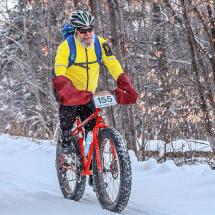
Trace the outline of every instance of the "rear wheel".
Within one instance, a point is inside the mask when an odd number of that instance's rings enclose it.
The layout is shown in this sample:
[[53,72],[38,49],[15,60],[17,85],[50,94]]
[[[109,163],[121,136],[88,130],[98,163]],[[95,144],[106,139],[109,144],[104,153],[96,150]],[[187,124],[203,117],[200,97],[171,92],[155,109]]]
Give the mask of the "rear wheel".
[[102,164],[102,171],[100,172],[97,167],[95,151],[93,158],[93,178],[95,190],[98,198],[99,202],[104,209],[115,212],[121,212],[126,206],[128,202],[130,195],[132,179],[131,165],[130,158],[128,153],[127,146],[125,139],[121,136],[117,130],[113,128],[107,128],[99,130],[99,141],[100,149]]
[[77,201],[79,201],[82,197],[84,193],[86,184],[86,176],[82,176],[81,173],[82,164],[81,166],[80,158],[79,154],[75,153],[73,153],[66,155],[62,153],[61,141],[58,141],[56,149],[56,166],[59,184],[62,193],[65,198]]

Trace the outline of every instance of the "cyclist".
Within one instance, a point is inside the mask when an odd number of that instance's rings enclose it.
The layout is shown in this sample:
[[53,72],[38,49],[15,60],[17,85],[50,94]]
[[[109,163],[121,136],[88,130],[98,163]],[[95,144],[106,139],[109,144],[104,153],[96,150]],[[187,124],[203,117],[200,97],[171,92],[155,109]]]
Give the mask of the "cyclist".
[[[67,39],[62,42],[58,47],[55,62],[53,83],[56,95],[60,104],[59,110],[60,124],[62,133],[61,138],[61,142],[64,154],[76,149],[71,142],[76,141],[69,136],[71,128],[72,128],[76,118],[76,116],[80,116],[81,120],[85,119],[95,111],[95,107],[91,97],[95,93],[98,83],[100,62],[96,53],[96,48],[95,41],[97,37],[99,42],[99,47],[101,51],[101,59],[103,64],[105,65],[112,76],[116,80],[117,86],[115,93],[116,99],[119,104],[132,104],[136,102],[138,95],[131,83],[127,74],[123,72],[123,70],[119,62],[116,58],[107,42],[101,37],[96,36],[94,33],[94,17],[88,12],[79,10],[72,13],[70,17],[70,24],[74,27],[75,31],[73,38],[75,46],[72,48],[75,48],[76,54],[71,56],[71,47]],[[85,125],[85,132],[87,133],[95,127],[96,118]],[[70,63],[72,57],[74,62]]]

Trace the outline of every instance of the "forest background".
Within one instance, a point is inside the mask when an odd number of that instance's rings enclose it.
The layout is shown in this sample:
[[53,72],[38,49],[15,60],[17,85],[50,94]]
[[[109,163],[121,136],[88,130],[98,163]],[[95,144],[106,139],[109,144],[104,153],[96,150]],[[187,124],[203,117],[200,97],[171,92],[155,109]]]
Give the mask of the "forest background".
[[[161,161],[167,158],[177,158],[178,164],[183,157],[183,161],[193,161],[197,158],[203,157],[208,162],[214,161],[215,145],[215,0],[86,0],[77,1],[73,0],[18,0],[12,7],[9,0],[1,0],[0,43],[0,132],[18,136],[48,139],[55,139],[59,130],[58,113],[58,107],[53,94],[50,72],[53,67],[57,47],[62,40],[60,32],[63,24],[68,23],[71,12],[78,9],[91,11],[96,18],[95,32],[99,35],[105,37],[112,46],[115,54],[132,80],[136,89],[140,94],[140,98],[137,104],[130,106],[117,106],[112,108],[108,116],[109,123],[121,132],[128,142],[128,147],[134,151],[141,161],[149,157],[155,157]],[[114,90],[115,82],[104,67],[102,66],[98,91],[105,90]],[[183,140],[187,143],[197,143],[201,145],[198,151],[194,150],[184,150],[184,143],[177,151],[174,147],[175,140]],[[151,151],[149,146],[150,140],[160,140],[152,143],[156,145]],[[210,145],[210,152],[204,153],[207,147],[207,140]],[[161,148],[158,142],[162,141],[162,157],[160,154]]]

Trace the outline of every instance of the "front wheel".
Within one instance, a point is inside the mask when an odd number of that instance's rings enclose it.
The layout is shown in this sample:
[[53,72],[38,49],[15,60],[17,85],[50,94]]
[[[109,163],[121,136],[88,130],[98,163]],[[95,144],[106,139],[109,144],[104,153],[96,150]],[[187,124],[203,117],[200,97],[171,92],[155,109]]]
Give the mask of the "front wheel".
[[97,167],[95,151],[93,158],[93,178],[95,189],[99,202],[104,209],[115,212],[121,212],[126,206],[128,202],[130,195],[132,179],[132,175],[130,158],[128,153],[126,141],[115,128],[111,128],[100,129],[98,136],[100,149],[100,153],[102,164],[102,171],[100,172]]

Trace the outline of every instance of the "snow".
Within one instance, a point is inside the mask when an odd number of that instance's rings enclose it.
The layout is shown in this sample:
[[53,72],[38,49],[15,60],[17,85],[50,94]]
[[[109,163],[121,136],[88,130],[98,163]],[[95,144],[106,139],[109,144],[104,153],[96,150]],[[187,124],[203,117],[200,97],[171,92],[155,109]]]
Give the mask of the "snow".
[[[60,191],[58,184],[55,167],[55,147],[48,143],[50,142],[40,140],[36,143],[30,140],[22,138],[15,138],[2,134],[0,137],[0,215],[21,215],[25,214],[36,215],[45,215],[50,214],[54,215],[73,214],[79,215],[80,214],[90,215],[101,214],[114,214],[101,208],[91,187],[87,186],[84,196],[80,202],[71,201],[63,198]],[[207,165],[176,167],[174,163],[170,161],[161,164],[157,164],[156,160],[152,159],[145,162],[137,162],[134,152],[130,152],[132,162],[133,176],[133,180],[131,197],[128,205],[122,214],[135,215],[215,215],[215,171],[211,170]]]
[[[183,152],[188,151],[204,151],[208,152],[212,151],[210,144],[208,141],[201,140],[183,139],[178,139],[177,141],[173,141],[171,144],[167,144],[166,147],[166,152],[175,152],[179,151]],[[161,155],[163,155],[165,151],[164,152],[165,146],[165,142],[160,140],[150,140],[146,142],[145,147],[146,150],[156,151],[156,150],[160,152]]]
[[18,1],[19,0],[1,0],[0,3],[0,9],[1,13],[0,16],[0,20],[5,20],[5,19],[7,16],[6,11],[11,9],[12,8],[16,5],[17,5]]

